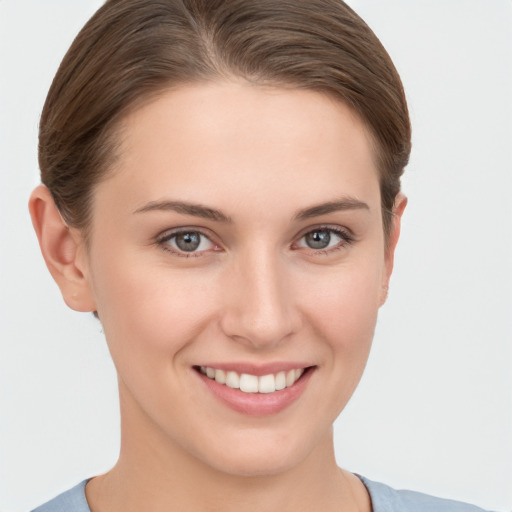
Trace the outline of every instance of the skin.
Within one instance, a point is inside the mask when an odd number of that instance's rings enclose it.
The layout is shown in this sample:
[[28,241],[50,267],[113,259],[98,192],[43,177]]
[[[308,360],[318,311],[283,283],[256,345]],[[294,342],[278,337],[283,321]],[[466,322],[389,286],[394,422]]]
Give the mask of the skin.
[[[121,455],[111,472],[91,480],[85,489],[92,511],[171,510],[315,510],[336,511],[371,510],[368,494],[358,478],[338,468],[334,456],[332,424],[349,399],[361,377],[369,353],[379,307],[385,301],[405,198],[397,197],[392,231],[387,246],[383,234],[378,176],[371,141],[361,121],[348,107],[317,92],[261,87],[233,81],[188,86],[169,91],[125,117],[120,130],[121,154],[110,176],[95,188],[89,248],[85,247],[80,233],[64,224],[45,186],[38,187],[31,196],[30,209],[44,257],[69,306],[79,311],[98,311],[118,374],[122,425]],[[313,367],[306,389],[294,403],[278,413],[257,417],[236,412],[217,399],[198,377],[193,365],[231,361],[261,364],[276,361],[304,362]],[[180,253],[172,234],[177,227],[204,233],[198,252]],[[305,235],[317,229],[334,229],[328,249],[308,248]],[[171,200],[198,204],[221,213],[209,219],[176,208]],[[333,211],[311,211],[314,206],[337,203]]]

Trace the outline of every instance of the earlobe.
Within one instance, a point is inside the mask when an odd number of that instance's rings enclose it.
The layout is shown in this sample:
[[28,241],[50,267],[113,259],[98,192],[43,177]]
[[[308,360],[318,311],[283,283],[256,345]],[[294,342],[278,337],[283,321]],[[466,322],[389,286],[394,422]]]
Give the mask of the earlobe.
[[393,268],[395,251],[400,234],[402,216],[407,204],[407,199],[405,195],[400,192],[396,197],[393,209],[393,213],[391,221],[391,227],[386,247],[385,262],[385,266],[383,278],[381,300],[381,306],[385,303],[388,294],[389,282]]
[[77,311],[95,311],[95,305],[87,273],[85,256],[83,244],[79,232],[69,227],[63,219],[47,187],[40,185],[32,193],[29,202],[29,209],[33,225],[36,232],[43,257],[50,272],[60,289],[65,302],[71,308]]

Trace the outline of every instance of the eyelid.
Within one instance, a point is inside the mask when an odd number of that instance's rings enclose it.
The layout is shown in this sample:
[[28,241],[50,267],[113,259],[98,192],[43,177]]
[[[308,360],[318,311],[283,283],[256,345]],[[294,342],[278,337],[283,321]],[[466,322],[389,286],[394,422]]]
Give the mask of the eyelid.
[[[167,229],[155,237],[155,242],[161,249],[178,256],[187,258],[194,257],[199,257],[209,252],[217,252],[222,250],[221,245],[215,240],[216,236],[207,229],[194,226],[179,226],[181,227]],[[320,224],[321,225],[309,226],[300,232],[294,239],[292,244],[292,248],[304,249],[314,254],[326,254],[354,243],[356,239],[353,233],[350,229],[338,225]],[[201,236],[209,240],[214,247],[206,250],[186,252],[172,247],[167,243],[170,239],[184,233],[197,233]],[[309,233],[324,230],[333,233],[341,239],[340,242],[333,247],[322,249],[316,249],[305,247],[297,247],[297,243]]]
[[293,243],[292,246],[296,244],[308,234],[315,231],[327,231],[333,233],[341,238],[340,243],[333,247],[322,249],[315,249],[307,247],[299,247],[302,249],[308,250],[315,254],[325,254],[348,245],[352,245],[356,240],[356,239],[352,231],[348,228],[337,225],[321,224],[322,225],[311,226],[300,232]]
[[[180,226],[180,227],[168,229],[160,233],[155,239],[155,243],[163,250],[170,253],[184,258],[197,257],[201,256],[208,252],[221,250],[220,245],[214,239],[215,237],[206,229],[193,226]],[[167,242],[172,239],[172,238],[185,233],[197,233],[208,240],[213,245],[213,249],[209,249],[200,251],[192,251],[188,252],[180,250],[171,246]]]

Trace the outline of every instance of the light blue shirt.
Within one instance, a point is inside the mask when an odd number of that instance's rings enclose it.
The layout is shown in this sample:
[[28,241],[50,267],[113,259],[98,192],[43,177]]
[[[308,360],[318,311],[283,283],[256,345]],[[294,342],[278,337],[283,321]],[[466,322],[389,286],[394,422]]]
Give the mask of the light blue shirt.
[[[485,512],[479,507],[456,501],[438,498],[421,493],[403,490],[395,490],[385,484],[374,482],[358,475],[366,487],[371,497],[373,512]],[[85,496],[85,487],[87,479],[43,505],[31,512],[91,512]]]

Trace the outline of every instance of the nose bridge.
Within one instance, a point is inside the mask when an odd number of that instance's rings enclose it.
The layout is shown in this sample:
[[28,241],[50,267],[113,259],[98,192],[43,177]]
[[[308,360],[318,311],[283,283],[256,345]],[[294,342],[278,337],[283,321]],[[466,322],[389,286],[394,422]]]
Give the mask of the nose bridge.
[[229,297],[223,320],[224,331],[230,336],[242,340],[257,347],[275,345],[298,328],[298,314],[294,307],[292,294],[285,265],[275,249],[260,247],[241,255],[231,270],[229,279],[230,289],[228,293]]

